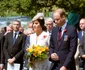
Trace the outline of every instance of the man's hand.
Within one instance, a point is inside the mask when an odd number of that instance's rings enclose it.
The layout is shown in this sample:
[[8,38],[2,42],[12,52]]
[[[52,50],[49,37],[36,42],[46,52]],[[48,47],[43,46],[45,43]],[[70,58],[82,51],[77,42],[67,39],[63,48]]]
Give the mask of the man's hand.
[[11,58],[13,59],[8,59],[8,62],[13,65],[14,61],[15,61],[15,57]]
[[85,55],[81,55],[83,56],[81,57],[85,59]]
[[0,70],[3,70],[3,65],[0,65]]
[[56,53],[52,53],[51,55],[51,59],[55,61],[59,60],[59,58],[57,54]]
[[63,66],[59,69],[62,70],[66,70],[68,69],[64,66]]

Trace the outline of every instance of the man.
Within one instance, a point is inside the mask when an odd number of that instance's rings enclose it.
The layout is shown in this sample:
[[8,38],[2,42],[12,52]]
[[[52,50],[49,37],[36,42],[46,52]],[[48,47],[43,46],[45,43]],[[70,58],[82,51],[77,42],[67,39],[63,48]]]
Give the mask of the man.
[[10,32],[12,31],[12,27],[11,26],[7,26],[6,29],[6,31],[4,35],[5,35]]
[[78,43],[77,50],[75,56],[76,66],[76,70],[83,68],[83,61],[80,56],[79,51],[79,47],[82,39],[84,28],[85,30],[85,18],[82,18],[80,21],[79,26],[81,30],[76,32],[78,33]]
[[29,35],[34,33],[33,28],[28,28],[25,32],[24,30],[24,34],[28,36],[31,36]]
[[55,24],[57,25],[57,26],[53,28],[51,36],[49,49],[50,59],[52,62],[52,66],[51,64],[50,70],[76,70],[75,67],[74,55],[76,51],[77,45],[77,32],[75,28],[76,27],[70,26],[68,26],[66,20],[65,16],[65,12],[61,9],[57,9],[54,13],[53,15],[54,15]]
[[81,30],[78,34],[79,38],[79,40],[81,40],[83,35],[83,31],[85,30],[85,18],[82,18],[80,21],[79,26]]
[[24,28],[22,26],[21,28],[20,26],[19,31],[23,33],[24,32]]
[[23,66],[23,58],[24,52],[25,40],[26,36],[21,32],[20,33],[19,29],[21,25],[21,22],[17,20],[14,20],[13,23],[12,27],[13,25],[13,31],[9,33],[7,33],[7,35],[5,37],[4,50],[5,57],[6,59],[5,64],[6,62],[6,66],[7,68],[7,63],[11,64],[12,65],[15,63],[19,63],[20,65],[20,70],[22,70]]
[[4,34],[2,33],[0,33],[0,70],[3,70],[4,60],[3,48],[4,40]]
[[53,24],[53,19],[52,18],[48,18],[45,20],[45,24],[47,29],[47,33],[51,34],[53,26],[54,22]]
[[28,23],[28,28],[33,28],[33,23],[31,22]]
[[84,65],[83,70],[85,70],[85,18],[82,18],[80,21],[80,27],[82,30],[82,35],[81,33],[82,37],[82,38],[80,42],[79,49],[80,56],[83,64],[82,64],[79,66]]

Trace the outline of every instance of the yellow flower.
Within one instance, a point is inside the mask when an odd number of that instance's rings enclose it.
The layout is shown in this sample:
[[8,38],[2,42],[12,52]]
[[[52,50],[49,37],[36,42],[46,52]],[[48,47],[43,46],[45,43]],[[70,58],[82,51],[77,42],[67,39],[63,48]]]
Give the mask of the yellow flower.
[[40,49],[38,52],[39,56],[42,52]]
[[45,50],[44,46],[43,48],[42,46],[41,51],[44,52]]
[[45,50],[48,51],[50,49],[47,47],[45,47]]
[[33,50],[37,51],[41,50],[40,49],[39,45],[38,47],[37,45],[35,49]]
[[33,48],[29,48],[28,52],[32,52],[33,50]]
[[33,61],[40,60],[47,58],[48,58],[48,50],[49,50],[47,46],[43,46],[37,45],[38,46],[33,45],[31,46],[30,47],[26,49],[27,53],[26,57],[27,55],[27,58],[30,58],[32,62]]
[[32,53],[34,54],[32,55],[36,57],[36,53]]

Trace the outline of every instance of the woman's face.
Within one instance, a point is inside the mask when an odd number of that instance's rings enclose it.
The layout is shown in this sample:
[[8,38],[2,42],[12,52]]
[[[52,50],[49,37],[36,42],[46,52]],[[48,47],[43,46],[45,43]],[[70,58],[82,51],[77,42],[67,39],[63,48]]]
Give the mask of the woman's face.
[[33,24],[33,28],[34,32],[37,32],[41,30],[42,28],[40,24],[36,19]]

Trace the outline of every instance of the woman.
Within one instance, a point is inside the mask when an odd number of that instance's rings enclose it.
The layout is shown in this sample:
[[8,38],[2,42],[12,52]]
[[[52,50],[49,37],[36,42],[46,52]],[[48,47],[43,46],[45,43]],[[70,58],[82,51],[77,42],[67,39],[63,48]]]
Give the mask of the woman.
[[[33,28],[35,33],[31,35],[30,36],[30,45],[34,45],[47,46],[49,45],[49,36],[45,31],[46,29],[44,25],[44,19],[42,13],[38,13],[33,19],[32,22],[33,20]],[[47,59],[45,59],[42,61],[43,60],[39,61],[33,63],[33,67],[28,69],[31,70],[49,70],[49,60]]]

